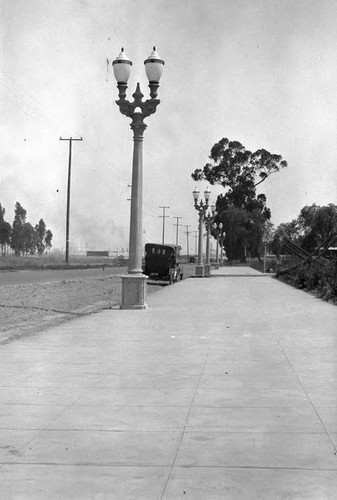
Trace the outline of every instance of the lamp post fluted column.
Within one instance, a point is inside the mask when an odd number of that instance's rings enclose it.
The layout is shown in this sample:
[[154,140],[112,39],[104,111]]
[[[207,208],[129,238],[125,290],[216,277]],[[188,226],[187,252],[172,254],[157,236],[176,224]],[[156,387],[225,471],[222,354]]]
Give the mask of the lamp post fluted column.
[[129,238],[129,258],[128,273],[134,275],[143,275],[142,270],[142,231],[143,209],[143,136],[146,126],[144,123],[136,123],[132,122],[131,127],[134,134],[133,139],[134,143],[133,150],[132,180],[131,197],[130,223]]
[[205,276],[210,278],[211,274],[210,253],[210,234],[211,226],[214,220],[215,212],[215,206],[216,205],[212,204],[211,209],[211,214],[206,215],[206,212],[204,215],[204,219],[206,227],[206,255],[205,272]]
[[116,102],[122,114],[130,118],[134,144],[133,148],[132,181],[130,216],[129,247],[129,255],[128,274],[122,277],[122,292],[121,309],[144,309],[146,305],[146,282],[147,276],[142,273],[142,261],[143,249],[142,236],[143,206],[143,134],[148,125],[144,124],[144,119],[154,113],[160,101],[156,98],[164,62],[159,57],[154,47],[152,52],[148,59],[144,62],[147,76],[149,80],[150,94],[151,98],[143,102],[143,96],[138,82],[137,84],[133,102],[126,100],[127,81],[129,77],[132,64],[125,54],[123,48],[119,56],[112,62],[119,92],[119,98]]
[[215,269],[219,269],[219,235],[217,232],[216,243],[216,262]]
[[223,266],[223,247],[225,236],[225,234],[223,230],[223,225],[221,222],[219,225],[220,237],[219,235],[220,251],[220,267]]
[[[219,227],[215,222],[213,225],[213,229],[215,230],[216,236],[216,258],[215,269],[219,269],[219,243],[220,231]],[[221,225],[223,224],[221,223],[220,223]]]
[[[210,236],[210,226],[206,221],[206,254],[205,271],[205,275],[206,277],[210,277],[211,273],[210,256],[209,252]],[[207,217],[205,214],[205,218]]]
[[199,210],[199,214],[198,235],[198,256],[196,268],[196,276],[199,277],[204,277],[205,275],[205,271],[204,266],[202,262],[202,239],[203,221],[203,217],[205,209],[202,208],[204,207],[199,207],[198,212]]
[[204,193],[205,201],[201,200],[198,204],[199,193],[200,194],[199,190],[196,187],[193,192],[194,202],[194,206],[197,211],[199,215],[198,240],[198,258],[196,268],[196,277],[205,277],[205,268],[202,262],[202,236],[203,220],[209,205],[210,190],[206,189]]

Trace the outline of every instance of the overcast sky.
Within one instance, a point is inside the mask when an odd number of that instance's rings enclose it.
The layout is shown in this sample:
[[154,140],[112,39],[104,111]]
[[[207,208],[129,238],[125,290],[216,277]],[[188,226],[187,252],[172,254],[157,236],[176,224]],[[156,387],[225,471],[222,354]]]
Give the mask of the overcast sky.
[[[223,137],[239,141],[252,151],[262,148],[281,155],[288,163],[288,167],[261,185],[275,225],[295,219],[304,205],[314,203],[322,205],[337,202],[337,28],[337,2],[332,0],[1,0],[1,56],[0,93],[1,99],[0,202],[6,209],[6,220],[13,222],[15,201],[19,201],[27,211],[27,220],[34,225],[42,217],[54,235],[53,247],[65,248],[66,195],[68,160],[68,141],[59,141],[59,137],[83,137],[83,142],[73,143],[70,238],[71,248],[119,249],[128,247],[129,204],[133,142],[129,119],[122,115],[114,102],[118,97],[111,64],[122,46],[133,63],[128,92],[130,100],[138,80],[147,99],[148,89],[143,63],[155,45],[165,64],[159,92],[160,103],[155,114],[146,119],[148,126],[144,136],[144,241],[161,241],[162,229],[161,206],[168,206],[165,230],[167,242],[175,242],[174,216],[182,216],[179,242],[186,247],[185,224],[191,232],[197,229],[197,213],[193,207],[191,172],[207,163],[211,147]],[[220,188],[212,187],[212,200],[220,193]],[[190,239],[190,248],[194,248],[194,240]],[[199,183],[202,191],[207,184]]]

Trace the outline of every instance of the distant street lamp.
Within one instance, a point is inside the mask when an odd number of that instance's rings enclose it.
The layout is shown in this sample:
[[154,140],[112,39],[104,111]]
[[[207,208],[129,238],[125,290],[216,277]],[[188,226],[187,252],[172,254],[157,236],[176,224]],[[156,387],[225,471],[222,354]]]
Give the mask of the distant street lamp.
[[264,258],[263,263],[264,261],[263,268],[263,272],[266,273],[266,265],[267,249],[267,242],[268,244],[267,240],[263,239],[264,251]]
[[223,230],[223,225],[220,221],[219,228],[219,235],[220,253],[220,267],[223,266],[223,249],[225,236],[225,232]]
[[213,225],[214,232],[215,230],[216,240],[216,258],[215,269],[219,269],[219,245],[220,229],[220,225],[222,230],[222,224],[221,222],[218,226],[215,222]]
[[206,228],[206,255],[205,272],[205,276],[210,278],[211,274],[210,253],[210,232],[213,221],[214,221],[215,211],[216,208],[214,202],[211,206],[211,213],[206,214],[206,212],[204,216],[204,220]]
[[116,102],[122,114],[132,119],[131,126],[133,133],[134,146],[133,151],[132,182],[129,242],[129,257],[128,274],[122,277],[122,294],[121,309],[144,309],[146,305],[146,277],[142,271],[142,263],[143,247],[142,243],[143,187],[143,134],[148,125],[144,124],[144,119],[154,113],[160,101],[157,97],[157,93],[164,63],[159,57],[154,47],[152,52],[148,59],[144,62],[146,74],[149,82],[151,100],[142,101],[144,96],[141,92],[139,82],[137,84],[133,102],[126,100],[127,81],[130,75],[132,63],[127,57],[122,47],[120,54],[112,63],[120,98]]
[[201,200],[198,204],[198,200],[200,192],[197,187],[193,192],[194,202],[194,208],[198,211],[199,215],[199,219],[198,250],[198,258],[196,268],[196,277],[205,277],[205,269],[202,263],[202,235],[203,219],[209,206],[210,191],[207,187],[205,191],[204,190],[204,195],[205,201]]

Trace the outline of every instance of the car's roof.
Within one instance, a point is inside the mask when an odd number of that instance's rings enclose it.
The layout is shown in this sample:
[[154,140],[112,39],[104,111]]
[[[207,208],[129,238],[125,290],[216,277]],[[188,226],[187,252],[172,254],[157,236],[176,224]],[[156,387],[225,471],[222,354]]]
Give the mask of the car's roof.
[[180,245],[170,244],[166,244],[150,243],[146,243],[145,246],[152,246],[160,248],[165,248],[180,249],[181,247]]

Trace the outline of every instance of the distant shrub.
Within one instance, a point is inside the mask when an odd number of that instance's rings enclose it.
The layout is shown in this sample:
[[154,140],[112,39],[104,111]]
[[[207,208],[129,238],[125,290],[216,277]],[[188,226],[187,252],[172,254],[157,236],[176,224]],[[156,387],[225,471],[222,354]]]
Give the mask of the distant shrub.
[[325,299],[330,300],[337,300],[337,260],[330,262],[330,263],[326,270],[326,274],[324,282],[322,284],[321,290]]
[[314,261],[311,264],[305,263],[295,269],[284,276],[284,280],[297,287],[313,291],[320,297],[330,301],[337,302],[337,260],[325,261],[325,265],[323,267]]

